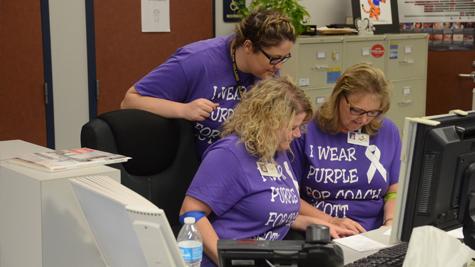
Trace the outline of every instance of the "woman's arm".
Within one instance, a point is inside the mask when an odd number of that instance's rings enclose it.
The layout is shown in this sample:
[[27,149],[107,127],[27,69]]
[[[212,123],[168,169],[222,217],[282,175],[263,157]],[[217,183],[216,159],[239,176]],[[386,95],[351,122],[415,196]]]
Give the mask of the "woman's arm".
[[[206,216],[200,219],[196,224],[197,228],[201,235],[203,240],[204,251],[211,260],[218,266],[218,256],[217,247],[218,237],[213,227]],[[185,196],[183,204],[180,211],[180,215],[188,211],[203,211],[208,216],[211,212],[210,207],[201,201],[189,196]]]
[[314,207],[307,202],[301,198],[301,205],[300,214],[308,216],[317,218],[325,221],[336,226],[349,230],[354,233],[361,233],[366,231],[359,223],[348,218],[339,218],[333,217]]
[[[387,192],[387,196],[389,193],[389,195],[388,199],[385,199],[384,210],[383,225],[388,226],[392,224],[394,218],[394,214],[396,203],[396,199],[394,194],[397,193],[397,189],[398,185],[397,183],[390,186]],[[393,195],[390,194],[393,193]]]
[[143,96],[138,93],[133,85],[126,93],[121,105],[121,109],[134,108],[145,110],[167,118],[181,118],[192,121],[201,121],[209,117],[212,111],[217,108],[218,104],[214,103],[207,99],[200,98],[188,103],[181,103],[169,100],[158,98],[157,97]]

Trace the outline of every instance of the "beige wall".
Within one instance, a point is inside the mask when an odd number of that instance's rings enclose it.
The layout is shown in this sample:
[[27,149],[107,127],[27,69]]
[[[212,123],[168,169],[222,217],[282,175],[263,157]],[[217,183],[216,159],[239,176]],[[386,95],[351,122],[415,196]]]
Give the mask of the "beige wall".
[[[306,7],[309,12],[311,16],[310,21],[311,24],[315,24],[318,26],[324,26],[329,24],[338,23],[345,23],[346,17],[351,15],[351,0],[300,0],[301,4]],[[232,32],[234,28],[234,23],[227,23],[223,22],[223,1],[215,0],[215,19],[216,35],[224,35],[228,34]]]

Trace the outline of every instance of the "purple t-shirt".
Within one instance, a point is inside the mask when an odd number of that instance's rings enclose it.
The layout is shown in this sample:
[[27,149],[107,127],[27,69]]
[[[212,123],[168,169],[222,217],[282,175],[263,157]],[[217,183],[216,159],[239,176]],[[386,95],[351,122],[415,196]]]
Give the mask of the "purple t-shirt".
[[[194,123],[195,132],[197,139],[197,149],[200,156],[208,146],[219,138],[221,125],[233,113],[235,105],[240,101],[240,95],[234,74],[230,50],[230,43],[233,38],[232,36],[218,37],[193,43],[179,49],[164,63],[153,70],[135,84],[135,88],[140,95],[160,98],[182,103],[187,103],[200,98],[204,98],[219,104],[218,108],[211,113],[210,117],[203,121]],[[247,88],[254,83],[255,79],[254,75],[239,72],[240,85]]]
[[[258,168],[258,159],[247,152],[244,145],[236,135],[230,135],[216,142],[205,152],[203,160],[187,192],[188,195],[200,200],[208,205],[211,209],[212,213],[209,218],[219,238],[236,240],[249,239],[282,240],[287,233],[291,224],[298,215],[300,204],[298,184],[293,173],[286,153],[280,151],[275,157],[277,172],[281,177],[262,175]],[[204,256],[202,266],[215,266],[208,258]],[[265,172],[267,167],[259,167]]]
[[400,165],[400,156],[401,144],[398,130],[394,123],[388,119],[384,119],[382,126],[376,135],[370,136],[369,147],[347,143],[347,133],[340,133],[333,135],[322,132],[314,121],[310,122],[306,134],[292,143],[292,147],[295,157],[291,162],[296,175],[300,182],[301,196],[308,202],[326,213],[335,217],[348,217],[358,222],[368,231],[380,227],[382,223],[384,214],[384,198],[389,186],[398,182]]

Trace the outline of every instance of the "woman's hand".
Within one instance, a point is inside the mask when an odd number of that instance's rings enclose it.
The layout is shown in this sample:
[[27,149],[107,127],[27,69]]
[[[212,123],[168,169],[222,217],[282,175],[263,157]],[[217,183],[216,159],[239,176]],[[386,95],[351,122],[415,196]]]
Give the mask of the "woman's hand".
[[335,224],[328,223],[326,226],[328,226],[330,230],[330,234],[332,238],[340,238],[353,235],[360,233],[359,232],[344,228]]
[[181,111],[181,115],[180,117],[187,119],[185,120],[194,121],[202,121],[209,117],[212,112],[218,107],[218,104],[211,101],[207,99],[201,98],[200,98],[185,104],[183,104]]
[[317,224],[324,225],[328,227],[329,227],[331,237],[334,238],[339,238],[347,236],[350,236],[359,233],[356,231],[350,230],[339,226],[328,222],[328,221],[322,219],[304,215],[299,215],[296,219],[291,226],[294,230],[295,229],[302,231],[305,231],[307,227],[311,224]]
[[330,221],[330,223],[340,227],[351,231],[357,233],[362,233],[367,231],[357,222],[349,218],[343,218],[333,217]]

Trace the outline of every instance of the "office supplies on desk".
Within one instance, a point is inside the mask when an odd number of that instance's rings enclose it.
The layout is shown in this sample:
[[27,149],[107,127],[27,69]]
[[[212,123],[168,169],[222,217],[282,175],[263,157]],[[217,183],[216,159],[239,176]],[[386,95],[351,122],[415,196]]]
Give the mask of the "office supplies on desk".
[[10,163],[21,165],[27,167],[50,172],[63,171],[78,168],[125,162],[130,159],[130,157],[84,147],[85,148],[70,149],[30,153],[17,156],[6,160]]
[[318,27],[317,30],[318,33],[324,35],[335,35],[350,34],[354,34],[358,33],[356,29],[348,28],[334,28],[322,27]]

